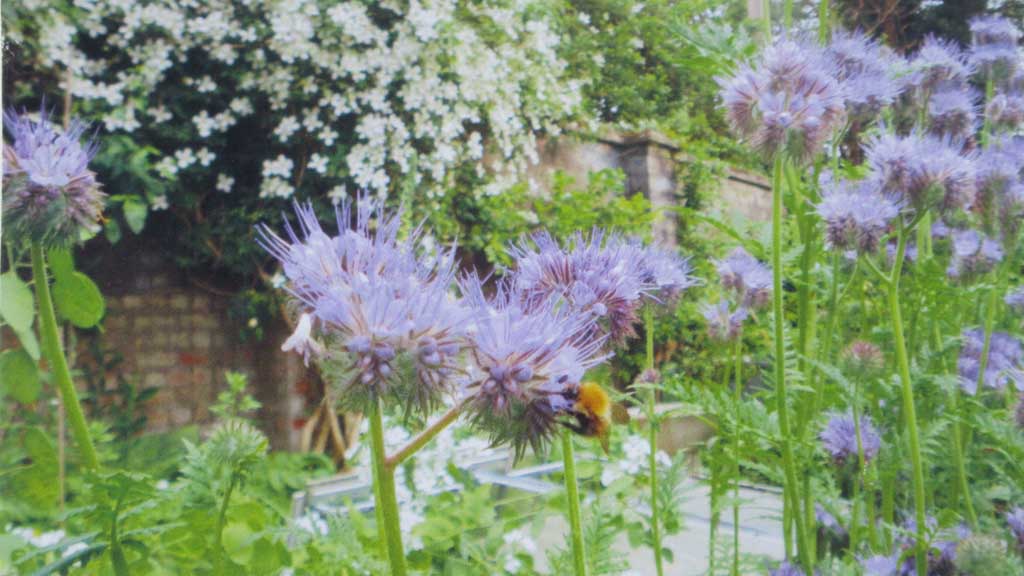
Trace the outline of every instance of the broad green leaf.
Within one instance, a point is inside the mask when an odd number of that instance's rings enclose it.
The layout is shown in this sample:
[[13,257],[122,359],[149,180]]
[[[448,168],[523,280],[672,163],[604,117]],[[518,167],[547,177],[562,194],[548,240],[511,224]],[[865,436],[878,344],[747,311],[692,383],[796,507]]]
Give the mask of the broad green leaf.
[[40,357],[40,348],[35,333],[31,327],[23,331],[19,330],[14,330],[15,333],[24,349],[34,360],[38,361]]
[[89,328],[97,325],[102,318],[105,311],[105,302],[98,288],[90,278],[81,272],[74,272],[73,274],[56,282],[53,288],[53,295],[56,306],[61,315],[75,326],[81,328]]
[[34,297],[29,287],[12,270],[0,275],[0,316],[16,331],[26,331],[31,327],[34,316]]
[[104,229],[105,236],[112,245],[118,243],[122,235],[120,227],[117,220],[111,219],[106,222]]
[[144,228],[148,212],[148,206],[135,196],[132,196],[124,201],[123,208],[125,219],[132,232],[136,234],[140,233]]
[[18,467],[10,476],[10,493],[17,494],[20,501],[37,508],[41,513],[53,509],[56,505],[58,494],[58,486],[55,480],[58,470],[57,453],[53,444],[42,429],[34,427],[26,429],[22,439],[25,452],[31,461],[30,465]]
[[0,356],[0,380],[3,384],[1,390],[22,404],[27,404],[36,401],[41,390],[38,369],[36,363],[24,349],[11,349],[3,352]]
[[74,271],[74,264],[72,256],[69,250],[61,248],[53,248],[47,253],[47,258],[50,269],[53,273],[55,278],[59,280],[71,275]]

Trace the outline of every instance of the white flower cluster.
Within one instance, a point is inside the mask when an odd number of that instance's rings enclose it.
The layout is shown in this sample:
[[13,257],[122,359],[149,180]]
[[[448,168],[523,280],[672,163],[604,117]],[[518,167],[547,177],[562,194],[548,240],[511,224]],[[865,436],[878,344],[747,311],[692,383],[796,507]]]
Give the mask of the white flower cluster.
[[[208,178],[210,190],[232,191],[232,152],[217,144],[220,136],[248,116],[268,125],[268,150],[258,194],[263,197],[291,197],[309,172],[317,174],[320,194],[344,185],[384,192],[398,179],[411,179],[432,196],[443,190],[457,167],[470,165],[483,175],[485,153],[498,190],[535,158],[535,133],[558,133],[558,123],[579,112],[580,84],[566,79],[566,65],[555,53],[560,41],[541,11],[527,1],[387,0],[369,6],[359,1],[342,2],[325,9],[316,0],[143,0],[74,0],[79,14],[58,10],[59,0],[26,1],[5,31],[10,41],[37,46],[36,67],[69,81],[73,97],[91,101],[107,131],[131,132],[168,125],[192,130],[183,142],[200,140],[207,155],[198,158],[192,149],[167,150],[157,169],[170,180],[186,171],[197,179]],[[161,99],[161,93],[182,88],[203,104],[184,113]],[[344,156],[330,154],[342,134],[348,146]],[[202,70],[195,77],[181,76],[187,70]]]
[[[617,480],[624,477],[634,477],[639,474],[647,472],[649,465],[650,445],[647,439],[639,435],[629,435],[623,441],[623,458],[609,462],[602,469],[601,480],[602,486],[608,486]],[[667,453],[659,450],[655,456],[656,461],[659,466],[671,466],[671,460]]]

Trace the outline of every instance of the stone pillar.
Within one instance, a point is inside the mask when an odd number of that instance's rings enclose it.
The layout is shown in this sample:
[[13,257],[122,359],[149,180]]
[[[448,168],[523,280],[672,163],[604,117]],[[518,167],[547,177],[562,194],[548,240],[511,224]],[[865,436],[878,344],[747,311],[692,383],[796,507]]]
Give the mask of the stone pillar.
[[648,130],[643,132],[619,137],[616,145],[619,150],[620,165],[626,176],[626,194],[642,194],[649,200],[656,217],[653,228],[653,238],[656,243],[668,247],[677,245],[677,215],[670,209],[682,205],[684,197],[681,192],[682,184],[678,181],[675,156],[680,149],[668,138],[656,132]]

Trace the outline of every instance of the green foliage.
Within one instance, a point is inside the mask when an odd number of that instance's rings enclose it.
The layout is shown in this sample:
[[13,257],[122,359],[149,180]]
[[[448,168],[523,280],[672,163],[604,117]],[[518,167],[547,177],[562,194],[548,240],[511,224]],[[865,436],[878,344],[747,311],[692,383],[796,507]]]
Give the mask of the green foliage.
[[210,409],[212,413],[223,419],[230,419],[239,418],[246,414],[259,408],[261,404],[246,391],[248,384],[247,376],[241,373],[228,371],[225,375],[228,388],[219,393],[216,402]]
[[13,330],[20,333],[30,330],[34,317],[34,298],[31,290],[18,276],[13,270],[0,275],[0,316],[6,324],[10,325]]
[[0,353],[0,394],[6,395],[23,404],[34,403],[39,396],[41,389],[39,373],[35,362],[29,354],[23,349],[10,349]]

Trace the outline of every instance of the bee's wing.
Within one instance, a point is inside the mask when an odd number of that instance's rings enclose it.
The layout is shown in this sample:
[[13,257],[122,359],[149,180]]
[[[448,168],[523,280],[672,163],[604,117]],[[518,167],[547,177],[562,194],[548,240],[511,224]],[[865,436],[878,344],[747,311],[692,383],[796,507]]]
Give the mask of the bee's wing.
[[609,435],[608,431],[604,431],[606,432],[598,435],[599,442],[606,456],[610,456],[610,450]]
[[625,406],[620,403],[612,403],[611,410],[612,422],[616,424],[628,424],[630,421],[630,416]]

